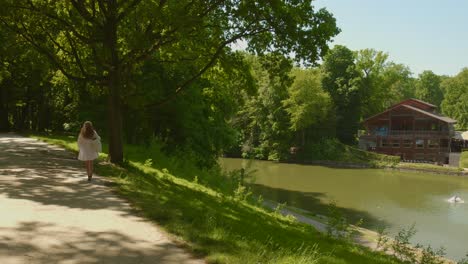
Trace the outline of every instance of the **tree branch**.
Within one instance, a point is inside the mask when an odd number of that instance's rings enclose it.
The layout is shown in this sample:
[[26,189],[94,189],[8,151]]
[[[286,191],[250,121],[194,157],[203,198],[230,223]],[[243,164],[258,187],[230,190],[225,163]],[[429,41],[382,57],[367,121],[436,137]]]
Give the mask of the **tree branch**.
[[20,30],[16,28],[10,26],[4,19],[0,17],[0,19],[1,23],[14,32],[18,34],[30,44],[34,47],[42,54],[49,58],[49,59],[53,65],[63,73],[67,78],[78,81],[86,81],[86,79],[81,77],[76,76],[69,73],[58,61],[58,60],[55,55],[51,53],[45,48],[40,45],[34,41],[32,37],[28,34],[26,29],[22,23],[23,31]]
[[45,17],[53,20],[63,25],[69,30],[73,32],[75,36],[77,36],[82,42],[87,43],[92,43],[97,41],[97,39],[93,39],[85,36],[79,33],[75,27],[70,22],[63,19],[54,14],[47,12],[41,8],[36,7],[31,1],[29,1],[30,5],[30,7],[25,6],[21,5],[10,5],[8,6],[17,9],[21,9],[30,11],[30,12],[45,16]]
[[173,93],[169,95],[164,99],[160,101],[153,104],[147,105],[147,107],[159,107],[165,104],[171,100],[179,93],[182,91],[208,70],[208,69],[212,67],[220,56],[223,50],[228,44],[232,43],[241,38],[249,36],[258,34],[269,30],[269,28],[265,28],[247,33],[247,28],[241,32],[222,42],[217,48],[215,52],[211,57],[211,59],[206,63],[204,67],[200,69],[197,73],[187,80],[182,83],[175,89]]
[[[89,75],[85,70],[82,63],[77,51],[77,49],[73,40],[69,32],[65,32],[66,36],[71,48],[72,52],[73,55],[83,76],[89,76]],[[96,75],[95,78],[97,77]]]
[[117,21],[120,21],[133,11],[136,7],[136,6],[142,2],[142,0],[134,0],[130,2],[127,7],[124,7],[122,11],[118,14],[117,19]]
[[94,23],[92,24],[96,23],[95,17],[87,10],[83,3],[83,1],[70,0],[75,8],[82,17],[89,22]]

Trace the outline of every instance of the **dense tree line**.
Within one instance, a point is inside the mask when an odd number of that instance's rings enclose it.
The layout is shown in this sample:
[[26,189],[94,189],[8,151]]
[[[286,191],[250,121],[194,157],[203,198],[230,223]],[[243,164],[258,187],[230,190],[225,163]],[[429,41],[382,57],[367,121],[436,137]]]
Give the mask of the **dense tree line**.
[[[313,63],[326,53],[329,40],[339,32],[332,15],[324,9],[315,10],[310,0],[300,1],[193,1],[105,0],[68,1],[1,0],[0,22],[2,34],[8,34],[40,57],[36,61],[43,62],[67,78],[74,93],[78,93],[75,104],[90,104],[91,108],[83,107],[106,121],[111,162],[120,163],[123,159],[123,137],[135,137],[137,132],[146,131],[145,137],[152,135],[164,137],[169,134],[174,141],[181,138],[191,145],[204,144],[212,130],[205,136],[191,139],[192,133],[198,133],[220,117],[210,116],[216,107],[209,100],[221,103],[218,96],[203,90],[219,80],[206,77],[214,68],[234,79],[237,71],[228,68],[236,67],[236,55],[229,46],[240,40],[246,41],[249,51],[259,54],[271,52],[282,54],[294,53],[297,61]],[[36,119],[29,114],[36,110],[27,105],[19,118],[9,111],[14,103],[13,112],[21,102],[11,103],[10,93],[2,92],[2,109],[8,105],[3,122],[13,124],[28,113],[29,123]],[[131,120],[143,124],[139,131],[133,131]],[[215,145],[204,146],[199,149],[213,150],[219,146]],[[148,78],[148,82],[141,86],[141,76]],[[9,67],[8,60],[2,59],[4,67]],[[27,89],[18,83],[18,90]],[[7,54],[23,54],[19,51]],[[33,73],[23,72],[27,77]],[[185,130],[190,130],[188,139]],[[224,86],[216,90],[229,88]],[[160,116],[168,114],[165,119]],[[209,139],[216,141],[215,136]]]
[[[0,130],[68,131],[76,133],[83,120],[92,120],[108,141],[112,162],[121,162],[123,158],[123,143],[148,144],[157,139],[167,152],[181,151],[196,158],[201,165],[211,165],[222,152],[264,159],[287,159],[292,152],[303,149],[323,140],[336,138],[347,144],[354,144],[361,121],[406,98],[418,98],[439,106],[442,112],[458,120],[459,128],[468,128],[468,76],[466,68],[454,77],[440,76],[428,70],[415,77],[407,66],[390,61],[387,54],[371,49],[353,51],[339,44],[329,51],[327,44],[338,32],[333,16],[324,9],[314,10],[310,1],[276,1],[272,4],[254,1],[99,1],[58,1],[50,2],[1,0],[0,27]],[[230,46],[241,39],[249,43],[245,52],[235,51]],[[315,64],[320,57],[323,61],[320,66]]]
[[387,54],[371,49],[352,51],[343,46],[337,45],[328,52],[320,66],[308,68],[293,66],[292,62],[283,57],[272,60],[272,56],[248,58],[257,87],[257,93],[252,96],[244,96],[244,104],[232,122],[238,133],[238,144],[231,150],[232,154],[271,160],[288,159],[293,151],[324,151],[323,148],[334,148],[322,142],[334,144],[333,140],[324,140],[337,138],[343,143],[352,145],[356,143],[358,132],[361,127],[361,121],[407,98],[417,98],[436,105],[439,111],[458,120],[457,129],[467,129],[468,105],[467,95],[468,91],[468,69],[464,69],[456,76],[452,77],[435,75],[432,71],[424,71],[415,78],[407,66],[390,61]]

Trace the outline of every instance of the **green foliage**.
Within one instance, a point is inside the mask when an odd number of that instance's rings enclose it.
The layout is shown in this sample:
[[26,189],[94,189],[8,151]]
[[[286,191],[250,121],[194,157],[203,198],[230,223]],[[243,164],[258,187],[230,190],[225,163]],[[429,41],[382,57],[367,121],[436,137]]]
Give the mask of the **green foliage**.
[[408,261],[410,263],[417,263],[417,254],[413,246],[410,244],[410,239],[416,234],[415,223],[408,228],[404,228],[398,232],[393,241],[391,245],[391,248],[396,256],[400,259],[404,261]]
[[441,85],[443,90],[445,91],[444,98],[442,105],[442,112],[447,115],[457,120],[457,127],[460,129],[468,129],[468,68],[464,68],[459,74],[451,78],[448,78],[443,81]]
[[318,137],[333,134],[334,130],[335,120],[333,105],[329,95],[322,89],[321,82],[321,72],[317,69],[304,70],[296,68],[292,73],[294,80],[293,84],[288,88],[288,96],[283,102],[285,109],[289,116],[290,128],[296,135],[297,140],[296,145],[303,146],[309,142],[317,139]]
[[252,193],[249,189],[249,188],[243,185],[239,182],[238,185],[237,189],[234,190],[234,199],[241,201],[246,201],[252,194]]
[[441,264],[446,263],[445,254],[445,248],[441,247],[438,249],[433,249],[430,245],[424,246],[420,244],[413,246],[410,243],[410,239],[414,236],[416,232],[414,224],[407,229],[404,228],[398,232],[393,241],[390,242],[387,231],[382,226],[378,230],[378,238],[377,242],[376,249],[385,252],[389,249],[389,245],[396,256],[401,260],[406,261],[410,263],[429,264]]
[[356,69],[360,75],[360,89],[359,93],[362,104],[361,111],[361,116],[368,117],[380,112],[385,109],[383,98],[389,93],[382,84],[384,79],[383,74],[386,68],[388,54],[371,49],[365,49],[356,52]]
[[461,168],[451,167],[444,167],[437,165],[432,164],[416,163],[400,163],[395,166],[395,168],[409,169],[424,170],[439,172],[443,173],[444,172],[448,172],[457,173],[463,170]]
[[442,264],[446,263],[445,259],[444,258],[446,254],[445,252],[445,248],[441,247],[440,248],[436,250],[434,249],[429,245],[425,247],[418,245],[417,247],[421,249],[421,256],[418,263],[423,264]]
[[331,201],[328,207],[328,214],[327,219],[328,219],[326,227],[328,235],[332,237],[342,238],[348,240],[350,240],[352,232],[351,227],[346,218],[343,214],[338,208],[335,201]]
[[380,154],[364,151],[344,144],[335,139],[330,139],[324,138],[306,146],[303,150],[299,152],[296,158],[299,161],[305,162],[316,161],[333,161],[347,163],[362,164],[374,167],[387,166],[392,166],[396,164],[400,161],[399,157]]
[[377,229],[378,236],[376,245],[376,249],[378,250],[382,250],[383,252],[387,252],[387,249],[388,251],[390,245],[389,244],[390,239],[388,235],[389,235],[387,230],[386,230],[385,226],[379,226]]
[[283,203],[278,203],[274,209],[273,211],[275,215],[282,215],[283,208],[284,209],[287,205],[287,203],[285,202]]
[[460,162],[460,167],[463,168],[468,168],[468,151],[464,151],[461,153]]
[[457,264],[468,264],[468,252],[466,255],[466,258],[460,259],[462,260],[457,261]]
[[336,45],[324,58],[324,62],[322,66],[323,75],[322,82],[323,89],[328,92],[336,108],[336,134],[339,140],[344,143],[351,144],[355,142],[360,119],[361,109],[359,75],[355,63],[355,58],[353,52],[344,46]]
[[262,57],[247,57],[251,65],[258,90],[256,95],[249,97],[246,94],[245,107],[241,108],[237,115],[233,120],[234,125],[241,131],[241,135],[239,145],[243,146],[242,152],[248,157],[254,157],[259,159],[282,160],[287,157],[292,135],[289,130],[290,125],[288,115],[282,102],[287,98],[288,94],[287,89],[291,85],[293,80],[289,74],[292,68],[292,64],[290,60],[282,56],[276,54],[272,54]]
[[[385,93],[380,99],[381,106],[384,108],[387,108],[403,100],[410,98],[414,98],[415,96],[414,88],[415,84],[415,79],[411,77],[412,73],[408,66],[391,62],[386,64],[386,66],[383,70],[381,80],[381,86],[380,91]],[[366,118],[370,116],[363,116]]]
[[418,77],[415,88],[415,94],[417,98],[429,103],[439,106],[443,100],[444,96],[443,92],[441,88],[441,77],[435,74],[431,71],[423,71]]
[[257,206],[262,207],[263,207],[264,199],[262,195],[259,195],[256,200],[256,202]]
[[[29,43],[23,47],[28,51],[36,51],[47,59],[53,71],[58,70],[68,79],[80,83],[72,86],[74,92],[80,93],[83,87],[88,87],[103,100],[98,104],[91,104],[88,110],[102,112],[99,106],[103,103],[107,108],[107,116],[99,119],[108,123],[111,162],[119,163],[123,161],[122,138],[135,142],[140,135],[150,136],[167,132],[179,133],[168,138],[185,138],[183,144],[203,155],[219,152],[233,136],[223,123],[224,113],[232,110],[229,82],[233,78],[242,76],[246,71],[237,71],[234,63],[235,57],[229,45],[241,40],[248,42],[248,50],[257,54],[272,53],[284,55],[294,53],[296,61],[312,64],[328,51],[327,42],[339,32],[334,17],[324,9],[315,10],[311,0],[301,1],[250,2],[240,1],[94,1],[53,1],[3,0],[0,14],[1,30],[9,33],[20,42]],[[197,90],[188,92],[182,101],[176,102],[180,106],[193,106],[185,111],[170,109],[168,115],[181,115],[183,122],[171,124],[175,129],[158,126],[153,117],[166,110],[167,103],[186,90]],[[38,73],[38,78],[43,78],[51,74],[40,72],[41,67],[19,71],[27,74],[29,79]],[[145,75],[152,70],[157,74],[148,74],[155,83],[139,83],[138,76]],[[208,127],[215,127],[204,138],[210,140],[207,144],[203,144],[203,134]],[[0,129],[8,125],[6,115],[1,115]],[[204,114],[206,118],[200,122],[194,121],[192,115],[200,116]],[[193,136],[186,139],[184,135],[190,129],[196,131]],[[215,66],[224,69],[221,74],[213,73]],[[77,106],[84,97],[80,97],[71,104]],[[74,116],[61,123],[71,123]],[[225,109],[218,107],[228,100]],[[274,151],[281,153],[276,146]],[[1,110],[6,107],[1,103]],[[47,96],[52,100],[55,96]],[[52,119],[44,117],[48,122]]]

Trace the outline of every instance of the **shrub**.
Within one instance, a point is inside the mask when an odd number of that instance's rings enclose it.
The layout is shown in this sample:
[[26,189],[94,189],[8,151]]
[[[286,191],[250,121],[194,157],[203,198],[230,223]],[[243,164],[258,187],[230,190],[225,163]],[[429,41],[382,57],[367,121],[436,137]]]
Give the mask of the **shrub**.
[[442,258],[446,255],[445,251],[445,248],[441,247],[440,248],[436,250],[434,249],[429,245],[425,247],[420,246],[422,245],[417,245],[417,248],[420,248],[422,252],[421,257],[419,261],[420,264],[442,264],[446,261]]
[[416,234],[415,223],[408,228],[408,229],[404,228],[398,232],[398,233],[394,238],[394,240],[391,246],[392,250],[393,250],[395,255],[400,259],[412,263],[417,263],[416,260],[416,254],[415,249],[411,246],[410,241],[410,239]]
[[351,227],[341,211],[338,208],[335,201],[331,201],[328,207],[328,219],[326,229],[327,227],[327,234],[330,236],[346,239],[350,239],[352,234]]
[[377,241],[376,248],[377,250],[381,250],[385,253],[388,249],[389,243],[388,231],[387,231],[385,226],[379,226],[377,229],[378,236]]

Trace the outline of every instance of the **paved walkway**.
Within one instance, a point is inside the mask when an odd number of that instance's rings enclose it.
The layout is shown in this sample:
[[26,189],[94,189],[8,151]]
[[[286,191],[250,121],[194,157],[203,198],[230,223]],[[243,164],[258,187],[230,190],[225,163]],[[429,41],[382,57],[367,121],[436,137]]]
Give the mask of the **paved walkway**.
[[110,263],[114,264],[141,263],[202,264],[206,262],[194,258],[184,250],[179,247],[156,225],[136,215],[128,203],[114,194],[109,187],[105,186],[105,180],[95,176],[92,184],[87,183],[84,165],[75,159],[75,155],[60,148],[31,139],[8,134],[0,134],[0,264],[21,263],[67,264]]

